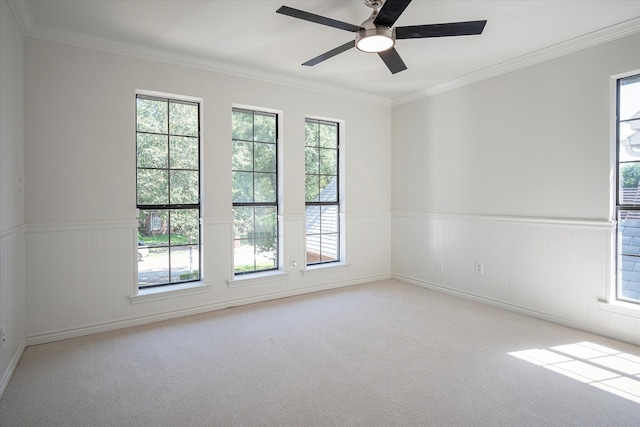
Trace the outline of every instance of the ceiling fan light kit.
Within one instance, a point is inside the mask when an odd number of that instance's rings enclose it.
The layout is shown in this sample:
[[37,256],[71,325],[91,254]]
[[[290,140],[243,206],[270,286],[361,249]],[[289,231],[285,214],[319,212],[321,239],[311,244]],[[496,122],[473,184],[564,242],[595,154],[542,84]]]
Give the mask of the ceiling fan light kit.
[[374,9],[370,17],[359,26],[285,6],[280,7],[276,12],[277,13],[355,33],[355,39],[320,55],[302,64],[306,66],[313,66],[354,47],[363,52],[378,54],[392,74],[408,69],[395,48],[395,39],[430,38],[481,34],[486,24],[487,20],[449,23],[441,24],[432,24],[397,27],[392,27],[412,0],[363,0],[366,6]]
[[373,53],[381,52],[389,49],[393,47],[395,43],[395,38],[393,32],[390,28],[382,27],[360,30],[356,33],[356,37],[355,41],[357,49],[364,52]]
[[391,48],[395,45],[395,36],[394,32],[391,28],[375,24],[375,20],[378,14],[378,9],[382,4],[382,0],[365,0],[365,5],[374,9],[370,17],[361,24],[360,28],[356,33],[355,42],[356,48],[363,52],[372,53],[382,52]]

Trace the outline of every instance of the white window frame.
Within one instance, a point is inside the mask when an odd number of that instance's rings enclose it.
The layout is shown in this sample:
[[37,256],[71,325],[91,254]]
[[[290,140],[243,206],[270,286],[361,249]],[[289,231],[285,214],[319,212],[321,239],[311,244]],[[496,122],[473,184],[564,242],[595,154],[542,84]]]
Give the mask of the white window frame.
[[[179,283],[153,287],[149,287],[140,289],[138,286],[138,266],[136,261],[133,280],[134,284],[132,295],[129,296],[131,304],[136,304],[174,298],[182,296],[207,292],[211,291],[211,285],[204,283],[205,272],[204,259],[204,230],[202,226],[202,218],[201,220],[200,238],[200,280],[198,281]],[[199,143],[200,161],[199,165],[200,175],[200,212],[201,218],[204,216],[205,207],[203,198],[205,182],[204,177],[205,175],[203,166],[205,131],[203,124],[205,112],[205,103],[204,98],[158,91],[139,89],[135,89],[135,97],[139,95],[180,100],[190,102],[194,102],[199,104]],[[137,247],[138,240],[137,235],[137,220],[136,222],[136,229],[133,235],[132,247]],[[134,170],[137,170],[137,156],[134,156],[133,161]],[[134,112],[134,132],[136,128],[137,117]],[[137,200],[137,188],[135,191]]]
[[347,232],[346,209],[346,190],[347,176],[346,172],[347,156],[347,125],[345,120],[325,116],[315,115],[305,115],[305,124],[307,119],[337,123],[338,125],[338,148],[339,152],[338,159],[338,188],[339,200],[338,204],[339,208],[339,259],[335,262],[306,265],[306,214],[304,223],[305,227],[303,246],[305,252],[304,263],[301,270],[302,276],[312,276],[346,270],[350,267],[348,263],[348,255],[346,241]]
[[[282,235],[283,230],[282,209],[284,197],[283,191],[284,187],[284,175],[283,171],[284,159],[283,115],[283,111],[276,109],[251,105],[234,103],[231,107],[230,112],[234,110],[242,110],[267,113],[276,115],[276,120],[277,132],[276,139],[277,201],[277,239],[276,243],[277,249],[277,260],[275,269],[254,271],[241,274],[236,274],[234,265],[233,246],[235,238],[233,231],[233,217],[231,220],[231,253],[230,278],[227,282],[229,288],[238,287],[263,283],[288,277],[289,273],[284,271],[283,264],[283,252],[284,252]],[[229,121],[230,127],[232,126],[232,121]]]
[[611,269],[613,273],[606,301],[601,301],[599,306],[602,310],[636,317],[640,317],[640,299],[636,300],[622,296],[622,288],[621,257],[622,245],[619,234],[618,212],[635,206],[640,207],[640,205],[621,203],[619,197],[620,185],[619,137],[618,133],[619,123],[618,111],[619,107],[619,81],[634,76],[640,76],[640,69],[623,74],[612,76],[610,85],[611,101],[610,109],[612,118],[610,128],[611,142],[610,146],[611,166],[611,218],[615,225],[613,236]]

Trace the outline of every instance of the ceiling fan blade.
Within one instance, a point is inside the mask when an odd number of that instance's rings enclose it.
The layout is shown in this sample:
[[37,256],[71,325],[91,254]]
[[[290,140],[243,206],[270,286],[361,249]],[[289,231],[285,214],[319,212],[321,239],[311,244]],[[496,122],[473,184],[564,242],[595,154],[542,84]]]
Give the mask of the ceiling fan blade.
[[396,21],[411,2],[411,0],[386,0],[379,12],[373,23],[377,25],[381,25],[387,27],[392,27]]
[[362,27],[348,23],[307,12],[289,7],[285,6],[281,6],[276,12],[285,15],[319,24],[352,32],[357,32]]
[[405,64],[394,47],[392,48],[378,53],[380,57],[388,67],[392,74],[395,74],[402,71],[407,69]]
[[465,35],[476,35],[482,33],[487,20],[482,20],[478,21],[472,21],[451,23],[433,24],[399,27],[395,27],[396,39],[426,38],[433,37],[460,36]]
[[313,66],[328,59],[354,47],[355,47],[355,39],[340,46],[322,54],[302,64],[302,65],[307,66]]

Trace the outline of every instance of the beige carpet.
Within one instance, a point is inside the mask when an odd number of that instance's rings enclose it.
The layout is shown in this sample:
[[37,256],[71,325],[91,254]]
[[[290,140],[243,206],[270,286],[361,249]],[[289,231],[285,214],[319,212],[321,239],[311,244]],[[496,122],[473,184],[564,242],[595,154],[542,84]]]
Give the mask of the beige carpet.
[[543,360],[547,354],[568,358],[596,369],[597,359],[586,360],[588,355],[571,356],[571,344],[579,343],[623,356],[629,363],[623,368],[605,368],[626,384],[628,395],[640,384],[640,371],[633,375],[634,363],[640,362],[640,348],[411,285],[389,280],[216,312],[27,348],[0,404],[0,426],[52,426],[640,426],[640,404],[597,387],[592,383],[562,374],[558,363],[553,371]]

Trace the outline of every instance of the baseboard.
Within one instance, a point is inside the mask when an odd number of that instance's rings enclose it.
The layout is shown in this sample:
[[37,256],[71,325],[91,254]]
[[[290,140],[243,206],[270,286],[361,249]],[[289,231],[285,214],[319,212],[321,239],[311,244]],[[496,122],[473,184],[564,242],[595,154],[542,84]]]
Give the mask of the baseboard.
[[25,339],[22,341],[16,352],[13,357],[7,369],[4,373],[0,382],[0,397],[1,399],[15,371],[24,351],[26,347]]
[[172,311],[96,324],[27,336],[26,341],[26,346],[42,344],[67,339],[141,325],[182,317],[220,310],[272,300],[356,285],[369,282],[390,279],[391,273],[362,277],[355,279],[309,287],[293,289],[250,297],[224,301]]
[[574,329],[592,333],[636,345],[640,345],[640,339],[630,334],[625,334],[618,331],[600,327],[590,324],[573,322],[566,319],[540,312],[531,309],[482,296],[461,291],[441,285],[399,274],[391,274],[392,278],[403,282],[467,299],[505,309],[514,312]]

